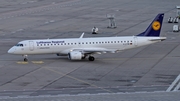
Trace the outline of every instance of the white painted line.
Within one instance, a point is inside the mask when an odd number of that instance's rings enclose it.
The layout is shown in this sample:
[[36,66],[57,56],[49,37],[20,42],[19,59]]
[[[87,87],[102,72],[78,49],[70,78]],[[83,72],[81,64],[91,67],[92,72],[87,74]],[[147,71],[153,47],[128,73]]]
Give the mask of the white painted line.
[[178,90],[180,87],[180,80],[179,82],[176,87],[175,87],[173,91],[178,91]]
[[0,99],[9,99],[11,97],[7,96],[1,96]]
[[92,95],[89,93],[85,93],[81,94],[76,94],[81,96],[88,95]]
[[21,95],[17,96],[17,98],[26,98],[30,96],[27,95]]
[[50,23],[48,22],[48,21],[44,23],[46,24]]
[[16,31],[12,31],[14,32],[10,32],[12,33],[16,33]]
[[51,23],[56,21],[53,20],[48,21],[51,22]]
[[147,93],[147,91],[137,91],[139,92],[134,92],[137,93]]
[[171,91],[173,88],[177,83],[180,79],[180,73],[177,77],[172,83],[166,91],[167,92]]
[[24,29],[19,29],[16,31],[22,31]]

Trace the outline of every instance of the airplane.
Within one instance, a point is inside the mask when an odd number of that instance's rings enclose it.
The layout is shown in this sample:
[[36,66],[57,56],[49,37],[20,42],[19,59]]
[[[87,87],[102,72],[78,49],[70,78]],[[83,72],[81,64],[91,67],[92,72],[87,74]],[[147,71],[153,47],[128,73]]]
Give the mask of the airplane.
[[160,13],[162,14],[158,14],[145,31],[137,35],[133,36],[127,36],[105,37],[87,38],[83,38],[84,34],[84,33],[78,38],[55,39],[46,39],[30,40],[26,40],[19,42],[19,43],[8,50],[8,53],[12,54],[23,55],[24,59],[24,61],[28,61],[28,55],[43,54],[57,54],[57,56],[63,56],[67,55],[70,60],[81,60],[86,58],[87,56],[89,61],[94,61],[95,59],[93,55],[95,54],[108,53],[115,53],[128,49],[136,48],[138,47],[156,43],[162,41],[166,39],[166,37],[160,37],[161,27],[162,29],[162,24],[164,16],[164,13]]

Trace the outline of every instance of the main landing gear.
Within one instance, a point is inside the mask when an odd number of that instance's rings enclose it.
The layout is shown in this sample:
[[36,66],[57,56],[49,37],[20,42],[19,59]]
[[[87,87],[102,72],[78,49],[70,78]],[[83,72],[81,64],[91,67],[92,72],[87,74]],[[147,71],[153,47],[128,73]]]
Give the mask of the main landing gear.
[[89,61],[94,61],[96,59],[92,56],[89,56],[88,60],[89,58]]
[[87,56],[89,56],[88,59],[90,61],[94,61],[95,59],[93,56],[85,54],[82,58],[82,59],[86,59]]
[[23,55],[24,59],[24,62],[27,62],[28,61],[27,57],[29,56],[27,55]]
[[[88,58],[89,61],[94,61],[96,59],[92,56],[90,54]],[[86,58],[88,55],[84,55],[82,58],[82,59],[86,59]]]

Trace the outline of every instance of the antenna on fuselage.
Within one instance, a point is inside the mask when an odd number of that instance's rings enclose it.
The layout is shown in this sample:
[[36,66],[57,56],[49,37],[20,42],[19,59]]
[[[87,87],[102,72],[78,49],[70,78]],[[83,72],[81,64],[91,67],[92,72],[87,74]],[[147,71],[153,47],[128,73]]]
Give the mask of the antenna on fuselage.
[[81,36],[78,38],[83,38],[84,34],[84,31]]

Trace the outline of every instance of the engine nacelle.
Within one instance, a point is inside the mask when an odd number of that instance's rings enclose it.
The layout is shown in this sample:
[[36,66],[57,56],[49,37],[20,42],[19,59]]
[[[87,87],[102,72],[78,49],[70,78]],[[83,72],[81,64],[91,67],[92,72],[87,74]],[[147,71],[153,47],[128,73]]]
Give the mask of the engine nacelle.
[[83,56],[83,54],[81,52],[77,51],[71,51],[73,52],[69,52],[68,55],[69,59],[72,60],[81,60]]
[[58,53],[55,55],[60,56],[62,56]]
[[62,54],[58,53],[55,55],[60,56],[67,56],[67,54]]

